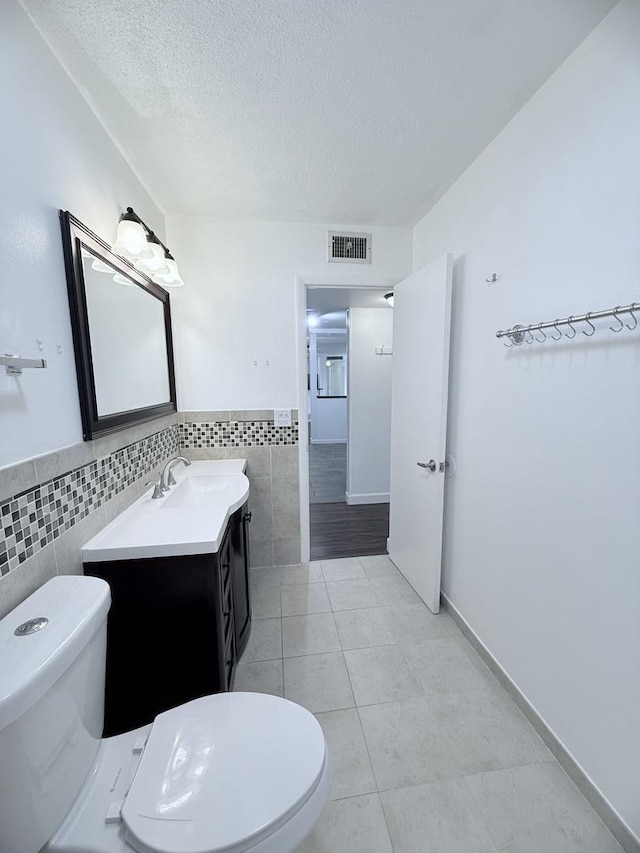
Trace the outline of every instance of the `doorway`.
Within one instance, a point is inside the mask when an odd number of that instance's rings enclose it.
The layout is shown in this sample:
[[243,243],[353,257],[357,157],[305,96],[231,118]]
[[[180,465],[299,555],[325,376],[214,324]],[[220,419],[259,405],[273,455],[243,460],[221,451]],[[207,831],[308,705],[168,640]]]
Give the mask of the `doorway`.
[[310,558],[316,560],[386,553],[389,524],[389,503],[392,321],[391,307],[383,295],[389,288],[309,287],[307,291],[307,407],[308,427]]

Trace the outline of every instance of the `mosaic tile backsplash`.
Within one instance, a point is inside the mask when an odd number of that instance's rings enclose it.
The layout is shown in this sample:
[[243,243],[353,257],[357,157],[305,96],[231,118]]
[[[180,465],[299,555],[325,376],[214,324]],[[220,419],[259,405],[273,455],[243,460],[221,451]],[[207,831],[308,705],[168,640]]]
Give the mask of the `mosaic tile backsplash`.
[[194,422],[180,423],[180,446],[183,450],[217,447],[269,446],[278,445],[296,445],[298,441],[298,422],[293,422],[290,427],[283,427],[275,426],[273,420],[261,420],[259,421],[236,421]]
[[275,427],[273,420],[192,422],[175,424],[96,460],[33,487],[0,503],[0,577],[20,565],[98,508],[146,475],[165,459],[183,450],[200,448],[296,445],[298,441],[298,422],[294,421],[291,427]]
[[178,452],[179,444],[178,423],[113,452],[106,456],[34,487],[23,493],[15,496],[0,505],[0,575],[3,576],[60,536],[96,509],[148,473],[169,456]]

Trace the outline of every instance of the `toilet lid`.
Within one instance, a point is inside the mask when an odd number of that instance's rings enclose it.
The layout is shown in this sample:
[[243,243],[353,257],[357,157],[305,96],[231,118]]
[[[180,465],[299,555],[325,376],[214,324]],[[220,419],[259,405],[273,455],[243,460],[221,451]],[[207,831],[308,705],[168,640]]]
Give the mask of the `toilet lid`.
[[321,727],[313,715],[305,709],[284,699],[264,694],[242,693],[224,693],[198,699],[159,715],[153,725],[141,760],[121,813],[128,843],[140,853],[208,853],[233,850],[240,844],[255,843],[272,832],[298,810],[313,792],[322,774],[325,761],[325,741]]

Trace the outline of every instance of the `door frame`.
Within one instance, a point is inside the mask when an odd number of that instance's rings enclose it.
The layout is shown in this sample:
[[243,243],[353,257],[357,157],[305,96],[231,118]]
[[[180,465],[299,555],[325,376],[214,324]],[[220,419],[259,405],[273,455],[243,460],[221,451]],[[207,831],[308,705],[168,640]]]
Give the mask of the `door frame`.
[[361,288],[366,289],[391,289],[406,276],[398,276],[309,274],[295,273],[294,278],[296,324],[298,432],[298,460],[300,504],[299,508],[300,522],[301,562],[308,562],[310,557],[310,535],[308,429],[307,412],[309,391],[307,387],[307,348],[306,344],[307,328],[307,289],[320,287],[324,288],[349,289]]

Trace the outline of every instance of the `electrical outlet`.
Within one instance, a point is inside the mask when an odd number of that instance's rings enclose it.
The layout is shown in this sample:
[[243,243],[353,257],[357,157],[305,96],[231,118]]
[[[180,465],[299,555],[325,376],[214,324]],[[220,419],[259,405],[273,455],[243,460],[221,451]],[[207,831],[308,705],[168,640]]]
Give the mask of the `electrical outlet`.
[[274,426],[284,427],[291,426],[291,409],[274,409]]

